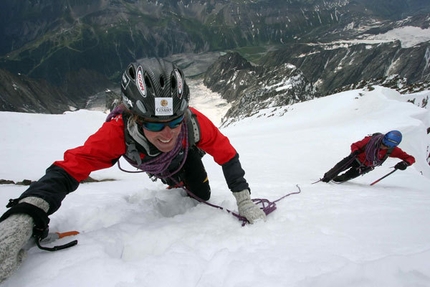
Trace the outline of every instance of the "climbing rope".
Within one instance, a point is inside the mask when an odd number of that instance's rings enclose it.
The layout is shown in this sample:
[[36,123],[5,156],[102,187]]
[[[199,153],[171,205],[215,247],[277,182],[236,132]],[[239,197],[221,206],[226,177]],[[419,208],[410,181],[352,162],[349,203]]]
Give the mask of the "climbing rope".
[[[266,215],[268,215],[278,208],[276,207],[276,203],[285,198],[291,195],[298,194],[302,191],[301,190],[298,184],[296,186],[298,190],[299,191],[291,192],[273,201],[269,201],[268,199],[259,198],[253,199],[251,200],[257,205],[261,205],[260,209],[264,211]],[[195,195],[190,191],[183,185],[178,184],[173,178],[171,178],[175,183],[179,185],[186,191],[189,196],[195,199],[200,202],[212,207],[215,208],[225,211],[231,214],[235,217],[240,221],[242,222],[242,226],[246,226],[245,225],[250,222],[246,219],[246,217],[240,215],[228,209],[218,205],[210,203],[201,199]]]

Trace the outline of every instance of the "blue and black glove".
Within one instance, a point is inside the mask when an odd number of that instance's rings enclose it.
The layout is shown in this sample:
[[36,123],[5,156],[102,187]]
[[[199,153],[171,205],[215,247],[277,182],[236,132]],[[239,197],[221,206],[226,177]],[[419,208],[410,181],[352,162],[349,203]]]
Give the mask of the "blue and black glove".
[[398,163],[394,166],[395,169],[404,170],[409,166],[409,163],[405,161],[402,161]]

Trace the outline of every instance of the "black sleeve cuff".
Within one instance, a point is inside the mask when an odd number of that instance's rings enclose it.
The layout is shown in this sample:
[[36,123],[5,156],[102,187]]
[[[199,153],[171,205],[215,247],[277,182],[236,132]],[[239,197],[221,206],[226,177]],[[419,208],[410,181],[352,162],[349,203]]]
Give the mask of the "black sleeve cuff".
[[231,160],[226,163],[222,165],[223,172],[228,186],[231,191],[234,192],[238,192],[248,188],[249,191],[249,186],[245,178],[244,179],[245,172],[242,168],[239,160],[239,156],[237,153]]

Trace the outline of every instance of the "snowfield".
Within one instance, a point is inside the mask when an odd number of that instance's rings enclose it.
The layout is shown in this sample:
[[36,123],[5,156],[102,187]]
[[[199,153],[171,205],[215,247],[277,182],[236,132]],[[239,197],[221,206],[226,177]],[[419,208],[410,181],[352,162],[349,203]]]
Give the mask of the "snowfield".
[[[80,235],[59,240],[55,244],[63,244],[73,239],[80,241],[76,247],[56,252],[46,252],[32,246],[22,266],[0,287],[93,286],[113,287],[172,286],[235,286],[301,286],[317,287],[352,286],[430,286],[430,167],[428,163],[430,115],[428,110],[405,101],[412,96],[421,99],[430,96],[430,91],[404,96],[391,89],[376,87],[373,91],[355,90],[289,106],[264,110],[258,114],[222,129],[237,149],[251,187],[253,198],[266,198],[272,201],[292,192],[302,191],[278,201],[276,210],[267,217],[267,221],[242,227],[239,221],[227,212],[196,202],[179,189],[167,190],[160,181],[152,182],[145,174],[122,173],[117,166],[91,174],[93,178],[107,181],[83,184],[65,199],[61,208],[51,216],[50,231],[78,230]],[[61,158],[66,149],[80,145],[101,126],[106,116],[104,112],[82,110],[59,115],[28,114],[0,112],[1,171],[0,178],[18,181],[25,179],[38,180],[52,162]],[[370,173],[343,184],[313,183],[348,153],[350,144],[374,132],[386,132],[392,129],[399,129],[405,137],[399,147],[416,157],[417,162],[404,171],[398,171],[373,186],[369,184],[392,170],[398,159],[390,159]],[[212,189],[211,203],[236,211],[235,199],[227,187],[220,168],[207,154],[204,158]],[[194,96],[192,105],[209,115],[218,124],[221,110],[228,107],[221,100],[211,105],[207,101],[208,95],[203,92],[201,96]],[[27,187],[9,184],[0,186],[0,213],[4,212],[9,198],[17,198]],[[125,161],[121,161],[123,167],[132,169]],[[191,96],[199,94],[191,89]],[[205,89],[197,84],[194,88]]]

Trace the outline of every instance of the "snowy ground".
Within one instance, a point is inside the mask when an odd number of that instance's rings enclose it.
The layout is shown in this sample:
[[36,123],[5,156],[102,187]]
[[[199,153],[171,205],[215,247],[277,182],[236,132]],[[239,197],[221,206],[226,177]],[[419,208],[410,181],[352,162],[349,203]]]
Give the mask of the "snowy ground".
[[373,40],[377,42],[386,41],[399,40],[403,48],[408,48],[421,43],[426,42],[430,40],[430,28],[424,29],[419,27],[409,26],[405,26],[390,30],[383,34],[373,35],[366,38],[369,40]]
[[[168,190],[159,182],[153,183],[143,174],[123,173],[116,167],[93,173],[92,177],[99,179],[115,179],[115,181],[83,184],[65,199],[60,210],[51,217],[50,231],[79,230],[79,244],[73,248],[51,253],[31,247],[28,257],[17,272],[0,286],[4,287],[89,286],[117,287],[148,286],[272,286],[430,286],[430,168],[426,161],[430,139],[425,130],[430,126],[430,112],[406,102],[405,98],[393,90],[378,88],[373,91],[350,91],[282,108],[266,110],[255,116],[222,129],[238,150],[255,198],[275,199],[301,188],[301,193],[287,197],[277,203],[277,210],[268,216],[267,221],[242,227],[237,219],[227,213],[203,204],[197,204],[180,190]],[[26,179],[37,180],[53,161],[62,158],[63,150],[79,145],[102,124],[106,115],[100,112],[84,110],[60,115],[21,114],[0,112],[1,178],[19,181]],[[398,160],[391,159],[371,173],[341,185],[320,183],[311,184],[348,153],[350,143],[376,131],[385,132],[392,129],[400,129],[405,137],[400,147],[417,158],[417,163],[406,170],[396,172],[372,187],[368,185],[390,171]],[[225,183],[221,170],[208,155],[204,159],[210,178],[213,194],[210,202],[236,211],[235,201]],[[26,187],[14,185],[0,185],[0,213],[4,212],[7,201],[20,195]],[[222,108],[227,107],[220,100],[216,110],[201,101],[213,96],[203,92],[204,97],[195,97],[192,104],[207,113],[218,123]],[[197,84],[190,90],[201,89],[205,88]],[[416,96],[429,97],[429,91]],[[71,238],[58,241],[65,244]]]

